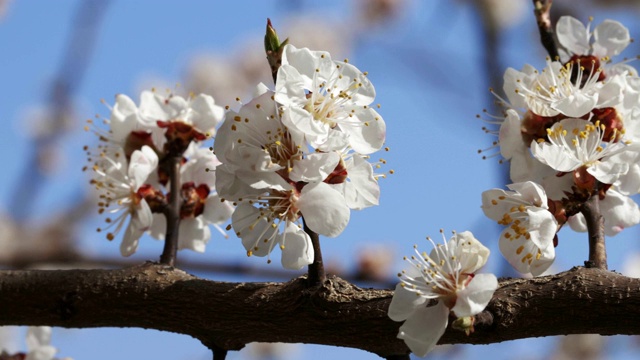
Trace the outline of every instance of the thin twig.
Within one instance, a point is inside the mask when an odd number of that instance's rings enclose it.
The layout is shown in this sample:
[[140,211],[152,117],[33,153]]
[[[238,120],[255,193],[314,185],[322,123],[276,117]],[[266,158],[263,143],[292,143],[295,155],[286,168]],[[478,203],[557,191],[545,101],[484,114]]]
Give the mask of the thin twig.
[[558,48],[554,38],[554,31],[551,22],[550,15],[550,11],[553,1],[554,0],[533,0],[534,10],[542,44],[547,51],[552,60],[559,58]]
[[321,285],[325,282],[326,278],[322,257],[319,238],[319,235],[310,229],[308,227],[303,217],[304,231],[310,236],[313,247],[314,253],[314,258],[313,263],[308,266],[308,286],[317,286]]
[[160,263],[171,266],[175,265],[179,237],[180,215],[180,169],[182,158],[181,156],[171,156],[168,160],[168,169],[170,177],[170,194],[169,203],[164,212],[166,218],[167,228],[163,252],[160,258]]
[[595,194],[582,206],[582,213],[585,218],[588,231],[589,243],[589,260],[585,262],[585,267],[597,268],[607,270],[607,261],[604,228],[604,219],[599,208],[599,195]]

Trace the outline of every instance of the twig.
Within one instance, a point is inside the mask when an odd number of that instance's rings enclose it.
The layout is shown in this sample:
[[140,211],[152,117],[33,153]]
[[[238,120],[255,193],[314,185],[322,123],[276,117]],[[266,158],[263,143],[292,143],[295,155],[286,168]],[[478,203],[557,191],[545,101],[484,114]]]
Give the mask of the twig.
[[604,228],[604,219],[599,208],[599,195],[595,194],[582,206],[582,213],[585,217],[588,231],[589,241],[589,260],[585,262],[585,267],[597,268],[605,270],[607,269],[607,261]]
[[180,215],[180,169],[182,158],[181,156],[171,156],[168,160],[168,169],[170,177],[170,194],[169,203],[164,212],[166,218],[167,228],[163,252],[160,258],[160,263],[171,266],[175,265],[179,237]]
[[227,350],[218,347],[214,347],[212,350],[213,356],[213,360],[225,360],[227,355]]
[[319,239],[319,235],[313,231],[309,229],[303,217],[304,230],[309,236],[312,242],[314,253],[314,258],[313,263],[308,266],[308,286],[318,286],[324,283],[326,279],[326,276],[323,263],[320,244]]
[[384,358],[387,360],[410,360],[410,355],[408,354],[404,354],[400,355],[390,355]]
[[551,24],[550,11],[553,1],[554,0],[533,0],[534,10],[542,44],[547,51],[552,60],[559,58],[558,48],[554,38],[554,31]]

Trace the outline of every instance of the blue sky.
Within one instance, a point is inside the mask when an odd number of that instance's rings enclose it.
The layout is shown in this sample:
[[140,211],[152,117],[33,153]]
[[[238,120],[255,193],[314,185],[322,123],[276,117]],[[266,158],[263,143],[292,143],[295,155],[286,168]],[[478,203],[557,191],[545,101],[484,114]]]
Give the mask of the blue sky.
[[[387,124],[387,144],[392,151],[379,155],[389,162],[384,170],[395,169],[395,174],[382,181],[381,206],[352,213],[349,227],[338,239],[322,239],[325,261],[338,263],[346,270],[354,269],[357,252],[366,247],[383,244],[395,252],[398,259],[411,252],[413,243],[426,248],[425,235],[436,236],[439,229],[470,230],[494,252],[486,271],[499,271],[505,264],[496,247],[498,228],[481,213],[479,196],[483,190],[504,186],[496,159],[482,161],[475,150],[488,146],[493,139],[481,131],[482,124],[474,115],[487,106],[488,86],[482,65],[481,25],[472,7],[454,1],[409,2],[397,21],[359,33],[348,53],[333,54],[335,58],[349,57],[351,63],[368,72],[377,92],[376,102],[382,104],[380,112]],[[349,24],[359,10],[349,2],[329,1],[319,5],[311,1],[191,1],[111,0],[107,4],[86,73],[73,96],[79,119],[59,144],[63,161],[47,180],[29,218],[36,223],[85,191],[87,180],[79,169],[85,164],[81,145],[93,142],[92,137],[81,131],[84,119],[109,112],[99,99],[112,103],[115,93],[125,93],[137,100],[140,85],[160,78],[171,84],[184,81],[185,68],[194,55],[208,52],[224,56],[237,50],[246,41],[260,46],[267,16],[277,26],[309,10],[320,15],[308,25],[308,32],[325,31],[330,22]],[[12,2],[5,17],[0,20],[0,96],[0,120],[6,129],[0,133],[6,174],[20,173],[29,150],[27,109],[46,104],[49,86],[60,65],[78,0],[45,1],[23,0]],[[186,336],[138,329],[55,330],[53,344],[61,349],[61,355],[82,359],[146,358],[163,359],[208,359],[211,354],[199,342]],[[545,59],[528,9],[523,22],[503,32],[499,59],[502,66],[519,68],[526,62],[540,67]],[[264,258],[247,258],[238,238],[223,239],[215,234],[205,254],[181,253],[181,257],[203,261],[230,261],[266,267]],[[489,346],[463,347],[462,355],[494,356],[496,348],[509,347],[509,352],[536,359],[548,355],[554,345],[554,339],[534,339]],[[580,264],[587,256],[587,236],[562,230],[556,265],[558,272]],[[638,251],[636,228],[608,241],[610,268],[620,270],[626,251]],[[118,243],[110,243],[92,231],[100,219],[96,217],[86,227],[81,241],[86,253],[119,256]],[[303,345],[296,351],[299,358],[320,359],[330,355],[337,358],[368,359],[372,355],[356,350]],[[16,178],[5,174],[0,180],[0,213],[10,213],[9,204]],[[161,244],[144,238],[134,260],[156,260],[161,251]],[[632,26],[638,14],[617,10],[606,14],[583,14],[596,16],[596,23],[610,16]],[[242,352],[230,354],[229,359],[247,358]],[[227,275],[211,277],[217,280],[239,280]],[[637,47],[624,53],[631,57],[637,53]],[[399,270],[402,265],[398,260],[391,272]],[[625,358],[627,353],[618,351],[619,358]],[[631,27],[632,37],[639,30]],[[616,344],[627,342],[616,338]],[[269,71],[265,60],[264,73]]]

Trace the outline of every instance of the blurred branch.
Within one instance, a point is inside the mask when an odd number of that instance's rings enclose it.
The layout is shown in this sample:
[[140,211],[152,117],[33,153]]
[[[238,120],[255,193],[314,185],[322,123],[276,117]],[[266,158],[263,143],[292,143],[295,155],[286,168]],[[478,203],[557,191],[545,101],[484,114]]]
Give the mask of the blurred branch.
[[79,3],[72,26],[71,33],[66,46],[65,55],[48,94],[49,108],[52,113],[51,119],[54,123],[48,128],[52,129],[34,139],[31,153],[25,163],[22,174],[18,176],[13,196],[9,202],[9,206],[15,219],[22,223],[30,214],[33,206],[39,197],[39,193],[44,187],[45,177],[44,168],[48,154],[53,146],[64,133],[67,127],[66,119],[71,112],[72,104],[72,95],[82,80],[91,58],[101,22],[109,1],[105,0],[86,0]]
[[[305,276],[285,283],[228,283],[203,280],[172,267],[147,263],[135,267],[117,270],[0,271],[0,325],[46,325],[78,328],[101,327],[134,327],[149,328],[191,335],[212,349],[238,350],[250,342],[267,342],[310,343],[358,348],[386,357],[409,353],[403,341],[396,338],[400,324],[392,321],[386,316],[392,294],[390,290],[364,290],[336,277],[329,278],[320,288],[308,289]],[[475,331],[471,336],[449,328],[440,340],[440,344],[459,343],[485,344],[532,337],[578,333],[621,334],[640,334],[640,330],[635,320],[640,312],[640,280],[600,269],[574,268],[564,273],[531,279],[503,279],[491,302],[479,318],[493,318],[491,322],[478,321]]]
[[554,38],[554,31],[552,26],[550,13],[553,0],[533,0],[534,7],[534,11],[540,35],[542,44],[547,51],[552,60],[559,58],[558,48]]

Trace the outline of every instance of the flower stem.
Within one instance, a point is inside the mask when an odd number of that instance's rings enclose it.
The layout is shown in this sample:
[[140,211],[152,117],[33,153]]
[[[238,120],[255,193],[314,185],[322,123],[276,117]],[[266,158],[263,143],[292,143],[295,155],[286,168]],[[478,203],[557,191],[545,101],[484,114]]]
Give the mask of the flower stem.
[[171,266],[175,266],[176,257],[178,246],[180,218],[180,169],[182,158],[181,156],[171,156],[168,160],[168,168],[170,179],[170,190],[169,203],[164,212],[167,225],[165,241],[163,252],[160,258],[160,263]]
[[607,260],[605,243],[604,224],[604,219],[599,208],[599,196],[596,192],[582,207],[582,213],[585,218],[587,226],[589,239],[589,260],[585,262],[585,266],[591,268],[607,269]]
[[213,356],[213,360],[225,360],[227,355],[227,350],[221,348],[215,347],[212,350]]
[[551,24],[550,11],[553,1],[554,0],[533,0],[534,8],[534,12],[539,30],[541,41],[542,44],[547,51],[551,59],[552,60],[556,60],[559,56],[557,45],[554,39],[554,31]]
[[326,279],[326,276],[323,263],[319,239],[319,235],[313,231],[309,229],[303,217],[304,231],[310,236],[314,252],[314,258],[313,263],[308,266],[308,286],[318,286],[323,284]]

